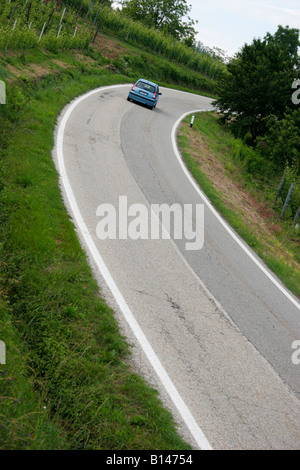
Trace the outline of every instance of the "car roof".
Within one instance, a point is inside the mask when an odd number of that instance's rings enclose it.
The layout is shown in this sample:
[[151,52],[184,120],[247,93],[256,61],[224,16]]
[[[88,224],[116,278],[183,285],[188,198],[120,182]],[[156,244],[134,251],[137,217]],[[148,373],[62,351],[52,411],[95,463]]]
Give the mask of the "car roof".
[[141,78],[137,80],[137,82],[140,81],[150,84],[154,86],[158,86],[157,84],[148,80]]

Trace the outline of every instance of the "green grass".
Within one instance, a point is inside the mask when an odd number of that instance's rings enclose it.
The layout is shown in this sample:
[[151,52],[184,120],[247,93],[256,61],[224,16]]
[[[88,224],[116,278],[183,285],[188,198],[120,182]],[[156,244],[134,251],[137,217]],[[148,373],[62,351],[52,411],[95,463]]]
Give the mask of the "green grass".
[[77,58],[75,54],[61,51],[59,53],[38,49],[32,49],[25,53],[16,51],[8,55],[0,54],[0,79],[5,80],[9,79],[11,74],[7,68],[8,64],[18,70],[21,78],[28,75],[27,71],[33,64],[50,68],[49,72],[62,69],[53,61],[57,60],[62,61],[70,68],[69,73],[71,74],[75,68],[79,68],[84,72],[90,73],[92,69],[95,73],[97,68],[105,66],[113,72],[121,75],[125,75],[132,83],[142,76],[146,77],[158,82],[160,86],[166,86],[184,91],[192,91],[195,93],[215,98],[216,81],[213,79],[174,62],[170,62],[165,58],[159,55],[155,55],[138,47],[124,43],[112,36],[108,36],[110,40],[123,49],[119,57],[110,59],[106,57],[98,50],[91,47],[79,53],[90,60],[87,64]]
[[2,299],[0,301],[1,323],[1,338],[5,339],[6,348],[7,364],[0,367],[0,449],[39,449],[43,450],[55,448],[68,447],[63,435],[60,431],[58,424],[55,419],[50,420],[48,410],[44,407],[46,402],[42,389],[38,397],[34,389],[32,380],[28,380],[28,367],[30,363],[30,358],[24,342],[18,333],[13,323],[10,305]]
[[[0,449],[190,449],[188,445],[179,437],[171,415],[161,404],[157,392],[146,384],[142,378],[132,371],[127,362],[129,357],[128,345],[120,333],[113,313],[99,295],[99,290],[62,200],[58,182],[58,176],[50,154],[54,144],[54,130],[57,116],[68,102],[85,91],[104,85],[129,81],[128,77],[84,65],[80,69],[51,74],[39,81],[19,80],[22,97],[17,94],[16,107],[20,112],[18,121],[11,122],[7,132],[3,136],[0,160],[0,284],[1,340],[5,342],[7,350],[7,363],[0,368]],[[5,118],[9,120],[15,111],[13,106]],[[72,56],[64,53],[64,60],[72,61]],[[17,107],[20,100],[27,103]],[[40,51],[39,58],[45,60]]]
[[[208,148],[224,166],[230,178],[238,184],[259,202],[266,205],[271,210],[281,176],[270,163],[265,161],[258,152],[248,147],[240,140],[233,137],[229,130],[220,125],[214,113],[201,113],[196,116],[193,128],[189,128],[190,116],[185,118],[184,124],[179,133],[178,142],[180,150],[187,167],[199,185],[219,212],[256,253],[262,258],[269,267],[285,284],[294,294],[300,297],[300,273],[299,266],[300,262],[299,235],[292,227],[292,220],[291,215],[284,220],[279,219],[280,211],[279,206],[270,219],[266,218],[266,225],[277,224],[280,228],[277,234],[266,233],[265,238],[260,236],[251,223],[247,223],[238,210],[234,210],[226,203],[220,190],[215,185],[213,180],[202,171],[201,166],[192,153],[196,150],[191,143],[191,138],[197,135],[202,137]],[[271,243],[279,251],[274,257],[274,250],[268,249]]]

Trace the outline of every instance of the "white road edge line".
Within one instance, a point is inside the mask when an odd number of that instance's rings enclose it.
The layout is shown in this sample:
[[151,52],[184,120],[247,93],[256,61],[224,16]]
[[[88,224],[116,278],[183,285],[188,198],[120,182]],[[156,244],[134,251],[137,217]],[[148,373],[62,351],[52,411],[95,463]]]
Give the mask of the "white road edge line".
[[171,136],[173,148],[178,161],[182,169],[192,185],[197,192],[204,201],[207,206],[216,217],[222,225],[226,230],[244,251],[251,259],[281,292],[300,310],[300,304],[275,278],[261,263],[251,252],[243,242],[239,239],[231,228],[227,223],[220,215],[213,206],[209,200],[200,188],[192,176],[184,163],[180,152],[177,145],[177,138],[176,140],[177,129],[181,121],[187,116],[194,113],[206,111],[207,110],[201,109],[185,112],[176,122],[173,127],[171,132]]
[[56,151],[58,167],[62,185],[73,214],[73,218],[96,265],[119,306],[121,311],[153,368],[178,411],[193,437],[200,450],[213,450],[207,439],[192,415],[189,409],[181,397],[176,388],[144,334],[112,277],[97,248],[82,217],[72,190],[65,167],[63,151],[63,143],[65,128],[68,120],[71,114],[79,103],[94,94],[110,89],[118,87],[130,86],[130,84],[97,88],[83,95],[74,100],[63,116],[61,121],[58,125]]

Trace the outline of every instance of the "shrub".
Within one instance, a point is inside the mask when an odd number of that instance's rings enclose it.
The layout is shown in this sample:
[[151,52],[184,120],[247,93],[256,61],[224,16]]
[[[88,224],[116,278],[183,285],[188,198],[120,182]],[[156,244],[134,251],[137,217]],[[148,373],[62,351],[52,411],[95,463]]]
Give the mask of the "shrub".
[[269,117],[269,131],[266,140],[268,147],[268,157],[278,165],[282,167],[287,163],[295,168],[295,161],[299,172],[300,167],[300,137],[299,133],[300,123],[300,109],[296,109],[294,110],[290,110],[286,112],[282,120],[277,120],[273,117]]
[[290,209],[291,207],[292,216],[295,216],[300,204],[300,178],[299,165],[298,161],[295,159],[290,163],[287,162],[286,167],[286,176],[281,195],[283,200],[285,200],[288,194],[288,192],[292,183],[294,184],[293,190],[289,204]]

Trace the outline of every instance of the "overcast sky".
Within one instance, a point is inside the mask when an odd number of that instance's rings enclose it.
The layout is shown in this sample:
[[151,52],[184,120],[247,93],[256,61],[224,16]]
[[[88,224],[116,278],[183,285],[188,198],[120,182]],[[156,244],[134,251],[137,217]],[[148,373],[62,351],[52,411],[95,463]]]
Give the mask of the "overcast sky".
[[269,32],[274,35],[278,25],[294,27],[300,29],[300,0],[186,0],[192,7],[189,16],[193,19],[198,21],[194,28],[199,32],[195,39],[210,47],[218,47],[226,51],[229,55],[233,55],[246,43],[251,44],[254,38],[262,38]]

